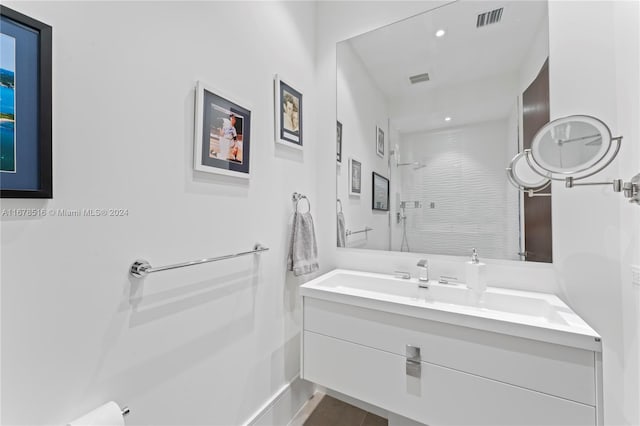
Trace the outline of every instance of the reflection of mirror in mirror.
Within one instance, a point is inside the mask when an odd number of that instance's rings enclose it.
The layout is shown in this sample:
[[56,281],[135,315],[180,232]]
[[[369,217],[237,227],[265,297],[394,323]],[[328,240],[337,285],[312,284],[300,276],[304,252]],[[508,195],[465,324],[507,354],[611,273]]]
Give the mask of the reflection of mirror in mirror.
[[586,116],[572,116],[556,120],[541,130],[536,136],[532,144],[532,154],[536,162],[544,169],[555,173],[572,174],[587,170],[599,162],[605,155],[610,147],[611,139],[610,133],[604,124],[594,118]]
[[549,182],[549,178],[542,177],[539,173],[534,170],[527,160],[523,153],[518,153],[511,162],[510,169],[513,173],[511,175],[516,183],[518,185],[524,189],[536,189],[545,185]]
[[[549,120],[547,3],[543,1],[469,1],[461,0],[347,40],[337,44],[337,120],[343,123],[342,154],[358,158],[362,163],[363,188],[372,188],[372,172],[389,178],[389,216],[371,210],[373,191],[363,191],[361,197],[349,197],[347,175],[338,170],[337,197],[345,200],[344,213],[348,228],[358,229],[370,224],[375,230],[363,248],[399,251],[409,246],[413,252],[465,256],[474,246],[488,258],[551,262],[551,228],[550,197],[538,202],[546,203],[539,218],[532,217],[530,203],[508,180],[503,168],[517,153],[529,148],[536,131]],[[501,8],[500,21],[478,26],[478,15]],[[384,155],[377,149],[376,128],[385,128]],[[417,208],[401,208],[405,200],[416,201]],[[532,232],[526,220],[542,224]],[[527,175],[526,180],[536,183],[541,182],[540,177]],[[445,27],[447,32],[438,38],[435,33]],[[524,165],[518,162],[515,167],[524,173]],[[539,247],[529,246],[537,241],[544,240]]]

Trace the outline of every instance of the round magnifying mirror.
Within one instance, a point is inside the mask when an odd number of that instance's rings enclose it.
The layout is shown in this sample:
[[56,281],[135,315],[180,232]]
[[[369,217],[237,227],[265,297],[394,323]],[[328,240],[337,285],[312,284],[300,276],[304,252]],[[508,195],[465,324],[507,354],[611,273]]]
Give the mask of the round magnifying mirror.
[[531,147],[531,155],[534,162],[544,170],[553,173],[572,175],[589,170],[604,159],[612,144],[612,137],[609,129],[603,122],[593,117],[581,115],[562,117],[543,126],[534,137]]
[[535,190],[540,189],[549,183],[549,179],[545,177],[541,176],[540,172],[536,172],[526,159],[524,151],[516,155],[512,160],[508,169],[507,169],[510,177],[515,184],[523,189],[527,189]]

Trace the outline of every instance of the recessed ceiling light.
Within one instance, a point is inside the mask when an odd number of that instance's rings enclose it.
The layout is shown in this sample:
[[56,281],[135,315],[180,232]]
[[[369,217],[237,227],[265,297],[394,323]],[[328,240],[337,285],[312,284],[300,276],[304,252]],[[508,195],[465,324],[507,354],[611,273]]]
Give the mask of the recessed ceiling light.
[[449,121],[451,121],[451,117],[445,117],[445,119],[444,120],[448,122]]
[[443,37],[445,34],[446,33],[444,29],[440,29],[436,31],[435,36],[438,37]]

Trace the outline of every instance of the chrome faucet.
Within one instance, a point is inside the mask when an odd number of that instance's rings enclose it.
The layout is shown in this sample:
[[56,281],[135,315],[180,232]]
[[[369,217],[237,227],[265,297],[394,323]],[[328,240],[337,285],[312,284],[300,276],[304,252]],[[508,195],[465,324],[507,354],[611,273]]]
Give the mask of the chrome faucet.
[[411,277],[409,272],[401,271],[394,271],[394,276],[395,278],[399,278],[409,280]]
[[419,270],[419,287],[424,288],[428,288],[429,275],[428,272],[428,263],[426,259],[422,259],[418,261],[417,266]]

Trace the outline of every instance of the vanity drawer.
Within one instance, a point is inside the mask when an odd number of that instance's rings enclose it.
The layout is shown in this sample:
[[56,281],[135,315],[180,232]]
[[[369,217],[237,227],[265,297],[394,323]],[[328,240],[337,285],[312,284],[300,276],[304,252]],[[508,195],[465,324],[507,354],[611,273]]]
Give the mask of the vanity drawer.
[[343,393],[430,426],[447,425],[538,425],[596,425],[595,407],[571,401],[424,362],[421,363],[421,378],[415,378],[405,374],[406,357],[306,331],[303,336],[304,342],[304,378]]
[[422,361],[445,367],[594,406],[596,406],[595,353],[591,351],[437,322],[305,297],[304,302],[304,329],[313,332],[389,352],[404,358],[407,344],[420,347]]

